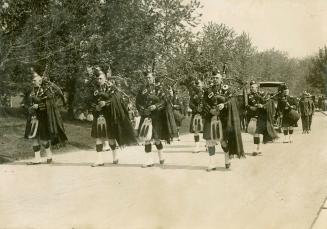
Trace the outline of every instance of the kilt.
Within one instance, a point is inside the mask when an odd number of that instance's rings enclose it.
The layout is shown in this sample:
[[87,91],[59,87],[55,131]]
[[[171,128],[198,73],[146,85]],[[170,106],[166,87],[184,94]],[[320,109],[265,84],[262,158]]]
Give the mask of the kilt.
[[[191,119],[190,123],[189,130],[190,133],[194,133],[193,127],[193,123],[195,115],[200,114],[198,113],[192,113]],[[203,126],[204,124],[204,119],[202,118]],[[200,113],[201,117],[202,117],[202,116]],[[201,132],[203,132],[202,130]]]
[[297,126],[297,122],[295,122],[289,118],[288,114],[287,113],[283,113],[282,120],[282,127],[285,128],[291,127],[295,127]]
[[256,129],[255,133],[258,134],[263,134],[261,135],[265,134],[267,127],[267,123],[265,119],[265,117],[261,116],[260,116],[257,118]]
[[[108,109],[104,109],[103,111],[99,112],[94,112],[93,114],[94,118],[92,123],[91,136],[91,137],[96,138],[101,138],[116,139],[113,132],[114,124],[115,123],[111,122],[112,118]],[[106,121],[106,131],[104,132],[99,128],[98,127],[98,117],[101,115],[103,115]]]
[[[211,117],[205,117],[204,121],[203,134],[203,138],[206,140],[211,140]],[[223,135],[222,138],[225,139],[226,139],[227,133],[227,121],[226,117],[222,116],[218,118],[220,119],[222,126],[222,131]]]
[[152,124],[152,139],[156,139],[163,140],[166,138],[162,135],[164,122],[163,123],[164,118],[163,116],[163,112],[159,111],[155,110],[157,111],[153,111],[149,117],[147,116],[141,116],[141,118],[138,130],[140,131],[142,125],[146,117],[147,118],[151,118]]
[[38,127],[37,132],[35,138],[38,139],[45,141],[49,141],[51,138],[51,136],[48,123],[48,117],[47,110],[40,110],[42,111],[38,111],[36,115],[39,123],[38,122]]
[[174,117],[176,124],[177,127],[180,127],[184,118],[184,117],[180,110],[173,110]]

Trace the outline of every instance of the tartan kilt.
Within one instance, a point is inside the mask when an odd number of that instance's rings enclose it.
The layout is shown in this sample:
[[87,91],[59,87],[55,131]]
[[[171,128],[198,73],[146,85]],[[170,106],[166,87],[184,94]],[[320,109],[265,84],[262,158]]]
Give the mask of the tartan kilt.
[[[166,133],[165,128],[165,126],[164,126],[166,122],[165,121],[164,111],[156,110],[157,111],[153,111],[150,116],[141,116],[141,118],[138,130],[140,131],[142,126],[145,119],[146,118],[151,118],[152,124],[152,139],[166,140],[166,139],[171,137],[167,134],[164,133]],[[139,132],[138,134],[140,134]]]
[[37,132],[35,138],[38,139],[45,141],[49,141],[51,138],[51,136],[48,124],[48,115],[46,110],[41,111],[37,112],[38,126]]
[[[98,112],[94,112],[93,114],[94,118],[92,122],[91,135],[91,137],[96,138],[101,138],[116,139],[116,137],[115,137],[111,127],[113,124],[112,122],[111,124],[112,117],[111,119],[110,114],[106,108],[104,111]],[[99,129],[98,126],[98,117],[101,115],[103,115],[106,121],[106,131],[101,131],[100,127]]]
[[[193,123],[195,115],[199,114],[199,113],[192,113],[191,119],[190,123],[189,130],[190,133],[194,133],[193,127]],[[206,120],[204,120],[202,115],[200,113],[201,116],[202,118],[202,122],[204,126],[204,121]],[[203,133],[203,131],[202,131],[198,133]]]
[[[204,121],[203,134],[203,138],[206,140],[211,140],[211,117],[213,116],[205,117]],[[227,117],[223,115],[220,115],[219,118],[221,122],[222,128],[222,132],[223,136],[222,137],[223,140],[227,140]]]
[[181,111],[177,110],[173,110],[174,117],[176,124],[177,127],[180,127],[184,118],[183,113],[182,115]]
[[282,128],[295,127],[297,126],[297,122],[292,121],[287,114],[288,113],[283,113],[282,120]]

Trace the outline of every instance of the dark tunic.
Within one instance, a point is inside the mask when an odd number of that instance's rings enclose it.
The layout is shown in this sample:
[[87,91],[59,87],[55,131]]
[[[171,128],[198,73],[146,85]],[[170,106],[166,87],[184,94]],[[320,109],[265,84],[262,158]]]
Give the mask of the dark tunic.
[[175,94],[172,98],[172,102],[173,108],[174,117],[176,124],[177,127],[181,127],[182,122],[184,118],[183,111],[183,102],[181,98],[176,95]]
[[265,134],[267,130],[266,125],[267,127],[267,115],[264,107],[260,108],[257,107],[257,105],[265,105],[265,101],[263,96],[258,93],[255,93],[251,92],[248,96],[248,113],[249,119],[254,118],[258,119],[257,120],[255,133],[258,134]]
[[[129,115],[127,107],[123,100],[121,93],[112,85],[106,83],[101,86],[96,86],[92,98],[90,105],[91,105],[91,110],[94,116],[94,119],[92,125],[91,136],[94,138],[102,138],[115,139],[120,146],[131,145],[135,145],[137,142]],[[106,132],[104,133],[98,125],[98,120],[99,116],[104,116],[107,129],[106,127]],[[96,110],[96,106],[99,101],[105,101],[106,105],[99,111]]]
[[294,127],[297,125],[295,121],[290,118],[289,112],[292,110],[296,110],[296,104],[297,106],[296,98],[289,96],[283,95],[285,96],[281,96],[278,101],[278,107],[277,107],[279,111],[282,115],[282,127],[286,128],[289,127]]
[[189,107],[191,108],[192,112],[191,120],[190,125],[189,131],[192,133],[194,133],[193,122],[195,115],[199,114],[200,115],[202,116],[203,114],[203,91],[199,89],[192,89],[194,90],[190,91],[190,100]]
[[32,107],[33,104],[38,104],[38,109],[29,108],[31,117],[34,116],[38,119],[38,126],[37,133],[35,138],[46,141],[50,140],[52,145],[66,142],[67,140],[63,123],[59,110],[56,105],[56,97],[59,93],[60,97],[63,94],[59,91],[57,86],[50,82],[43,82],[41,87],[35,88],[31,91],[29,103]]
[[[173,111],[170,100],[167,93],[161,88],[155,88],[151,85],[142,86],[136,98],[136,107],[138,110],[141,117],[139,128],[140,131],[142,125],[145,118],[151,118],[152,122],[153,129],[152,138],[157,139],[165,140],[169,143],[171,138],[176,137],[177,131]],[[148,110],[151,105],[155,105],[156,109],[152,111]]]
[[313,98],[309,98],[308,102],[309,104],[309,130],[311,130],[312,120],[312,118],[314,114],[315,110],[315,106]]
[[302,126],[303,131],[308,131],[309,129],[309,120],[310,110],[310,106],[308,98],[304,97],[303,99],[302,97],[299,103],[299,111],[301,116]]
[[207,140],[211,140],[211,120],[213,116],[210,112],[211,109],[215,109],[218,110],[217,106],[221,103],[225,104],[223,109],[218,112],[217,119],[221,120],[223,133],[221,146],[225,152],[229,152],[230,156],[235,155],[239,157],[243,157],[244,153],[243,144],[241,135],[240,118],[238,110],[237,99],[231,96],[230,91],[225,91],[219,86],[212,86],[214,87],[209,87],[204,90],[203,103],[204,110],[203,114],[204,120],[204,125],[203,138]]

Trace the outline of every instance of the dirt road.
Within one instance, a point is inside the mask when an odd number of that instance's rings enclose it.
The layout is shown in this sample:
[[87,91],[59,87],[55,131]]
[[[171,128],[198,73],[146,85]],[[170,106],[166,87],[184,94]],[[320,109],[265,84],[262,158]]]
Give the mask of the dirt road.
[[[166,166],[144,169],[140,168],[144,155],[142,147],[130,147],[119,151],[121,164],[115,166],[110,164],[111,158],[110,153],[106,154],[108,164],[100,168],[91,168],[90,164],[95,160],[96,155],[92,150],[55,155],[55,163],[51,165],[26,166],[22,161],[12,164],[0,165],[0,228],[147,228],[176,228],[180,228],[269,229],[309,229],[321,205],[327,195],[327,117],[319,113],[315,115],[312,134],[302,135],[299,127],[295,132],[293,144],[284,144],[280,142],[264,145],[262,156],[253,157],[248,155],[246,159],[233,159],[230,172],[224,169],[223,153],[218,154],[217,159],[220,166],[217,171],[208,173],[204,170],[208,159],[207,153],[203,152],[196,154],[192,153],[192,135],[182,136],[182,141],[165,146]],[[253,147],[251,136],[244,134],[243,138],[246,151],[250,153]]]

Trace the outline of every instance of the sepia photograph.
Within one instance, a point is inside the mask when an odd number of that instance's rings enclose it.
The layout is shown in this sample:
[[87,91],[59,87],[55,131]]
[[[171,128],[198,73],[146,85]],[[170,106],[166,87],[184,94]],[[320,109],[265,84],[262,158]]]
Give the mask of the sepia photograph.
[[327,130],[327,0],[41,0],[0,0],[0,229],[327,229]]

